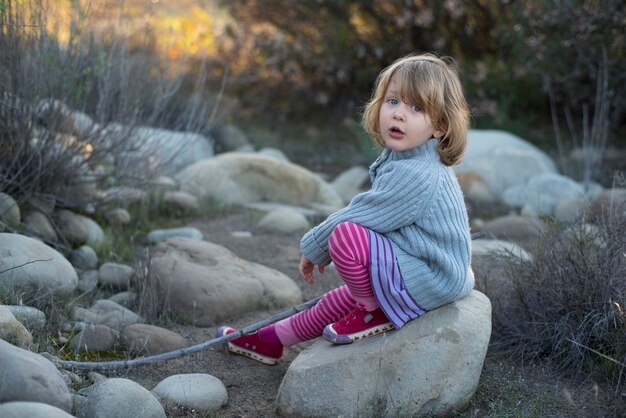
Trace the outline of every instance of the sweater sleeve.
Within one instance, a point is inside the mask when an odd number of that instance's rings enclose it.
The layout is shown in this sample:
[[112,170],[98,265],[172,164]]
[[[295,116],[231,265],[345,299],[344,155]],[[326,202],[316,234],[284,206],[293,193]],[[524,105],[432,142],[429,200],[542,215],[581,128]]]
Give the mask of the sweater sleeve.
[[371,189],[354,197],[348,206],[332,214],[323,222],[306,233],[301,241],[301,250],[304,256],[316,264],[326,265],[332,262],[328,253],[328,239],[333,230],[339,223],[349,221],[382,234],[392,231],[413,223],[417,216],[426,216],[429,207],[436,190],[439,171],[427,165],[418,164],[413,160],[391,161],[377,172]]

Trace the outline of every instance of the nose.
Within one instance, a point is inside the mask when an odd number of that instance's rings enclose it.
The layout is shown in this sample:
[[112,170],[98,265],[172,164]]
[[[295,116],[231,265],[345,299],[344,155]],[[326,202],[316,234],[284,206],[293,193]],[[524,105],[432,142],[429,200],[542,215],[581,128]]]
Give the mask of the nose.
[[393,119],[395,120],[404,121],[405,116],[401,109],[396,109],[393,114]]

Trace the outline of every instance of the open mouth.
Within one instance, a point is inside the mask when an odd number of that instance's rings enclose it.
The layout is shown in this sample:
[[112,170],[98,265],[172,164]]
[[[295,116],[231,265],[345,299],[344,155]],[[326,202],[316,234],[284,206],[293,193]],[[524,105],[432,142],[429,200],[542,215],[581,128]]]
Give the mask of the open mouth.
[[404,132],[399,128],[395,126],[392,126],[389,130],[389,132],[390,136],[394,138],[398,138],[404,135]]

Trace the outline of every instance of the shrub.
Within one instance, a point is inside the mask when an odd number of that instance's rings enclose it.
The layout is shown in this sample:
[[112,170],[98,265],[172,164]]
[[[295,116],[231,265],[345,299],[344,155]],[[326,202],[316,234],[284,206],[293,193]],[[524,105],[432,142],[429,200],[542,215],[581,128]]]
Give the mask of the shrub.
[[548,359],[566,370],[578,373],[586,372],[603,375],[616,391],[626,386],[626,218],[623,214],[624,208],[613,208],[593,224],[557,225],[537,244],[534,261],[512,267],[511,275],[517,297],[521,303],[519,315],[500,316],[501,321],[495,331],[494,345],[507,348],[513,353],[527,359]]
[[60,42],[46,29],[47,2],[40,0],[27,1],[3,0],[0,6],[0,190],[10,194],[20,203],[36,193],[51,195],[63,206],[80,207],[97,199],[96,187],[113,182],[117,185],[140,186],[154,175],[160,164],[137,164],[137,152],[141,150],[141,161],[152,161],[141,140],[132,132],[135,127],[142,125],[184,130],[207,134],[210,130],[210,106],[213,102],[204,87],[205,76],[200,72],[193,79],[182,74],[174,76],[170,64],[139,48],[131,49],[127,39],[110,33],[99,37],[88,31],[88,15],[79,2],[71,2],[73,10],[68,39]]

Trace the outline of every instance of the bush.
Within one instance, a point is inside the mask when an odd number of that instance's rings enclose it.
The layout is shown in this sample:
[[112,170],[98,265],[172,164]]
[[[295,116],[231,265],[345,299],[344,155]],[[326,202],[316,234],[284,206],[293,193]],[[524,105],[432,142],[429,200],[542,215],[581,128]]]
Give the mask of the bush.
[[35,194],[52,195],[62,206],[81,207],[97,199],[96,189],[103,185],[140,186],[154,175],[159,165],[136,164],[138,158],[131,158],[140,150],[143,161],[151,161],[149,151],[142,150],[142,142],[132,133],[135,127],[144,125],[197,132],[207,135],[211,128],[210,106],[213,102],[204,86],[205,76],[200,71],[195,78],[179,75],[174,76],[170,65],[144,49],[129,47],[129,40],[110,33],[98,37],[88,30],[88,15],[81,7],[81,2],[71,2],[73,10],[68,39],[62,43],[47,31],[47,2],[40,0],[26,2],[5,0],[0,2],[0,191],[11,194],[20,204]]
[[512,267],[511,275],[517,297],[521,304],[519,315],[501,315],[501,320],[494,334],[494,345],[508,348],[513,353],[527,359],[548,359],[566,370],[578,373],[592,373],[602,375],[618,391],[626,386],[626,218],[623,214],[624,208],[615,208],[593,224],[557,225],[538,243],[533,262]]

